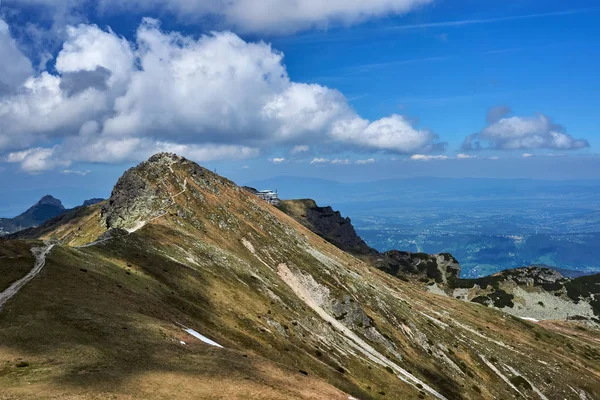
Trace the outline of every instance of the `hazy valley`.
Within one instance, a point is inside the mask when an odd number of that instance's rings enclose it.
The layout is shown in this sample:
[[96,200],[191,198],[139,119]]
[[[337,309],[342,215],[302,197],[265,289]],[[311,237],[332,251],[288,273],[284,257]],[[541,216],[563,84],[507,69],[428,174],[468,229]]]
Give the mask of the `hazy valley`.
[[488,275],[504,269],[533,265],[547,265],[571,276],[600,272],[600,183],[596,181],[550,181],[482,179],[446,179],[430,178],[358,183],[343,183],[311,179],[282,177],[251,184],[261,186],[278,188],[282,196],[304,197],[303,192],[309,191],[320,203],[329,204],[350,216],[359,234],[371,246],[381,251],[400,249],[413,252],[438,253],[448,252],[454,255],[461,264],[463,277],[476,277]]

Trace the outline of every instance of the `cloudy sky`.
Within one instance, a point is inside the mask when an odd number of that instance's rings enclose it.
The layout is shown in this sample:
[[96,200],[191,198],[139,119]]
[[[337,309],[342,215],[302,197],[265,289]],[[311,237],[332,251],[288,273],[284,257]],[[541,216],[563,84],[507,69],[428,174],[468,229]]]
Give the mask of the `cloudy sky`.
[[522,0],[517,2],[464,0],[129,0],[3,0],[0,4],[0,178],[6,191],[40,192],[75,187],[106,196],[118,175],[126,168],[161,150],[179,153],[240,182],[280,175],[325,176],[339,181],[414,176],[483,176],[508,178],[581,179],[600,178],[599,133],[600,51],[599,7],[595,1]]

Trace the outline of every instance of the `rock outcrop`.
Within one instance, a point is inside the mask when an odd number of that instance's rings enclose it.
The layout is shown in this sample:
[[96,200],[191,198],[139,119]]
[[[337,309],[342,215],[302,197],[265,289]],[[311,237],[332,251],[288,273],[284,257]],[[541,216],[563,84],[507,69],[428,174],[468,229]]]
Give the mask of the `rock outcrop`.
[[339,248],[365,260],[375,267],[403,281],[418,281],[431,292],[500,309],[515,316],[538,319],[561,319],[572,318],[592,324],[600,324],[600,275],[572,279],[563,277],[558,271],[544,267],[526,267],[503,271],[491,276],[475,279],[460,279],[460,264],[450,253],[436,254],[415,253],[393,250],[381,253],[367,245],[354,229],[349,218],[344,218],[330,207],[319,207],[313,199],[283,201],[280,208],[312,231]]
[[312,231],[339,248],[356,255],[372,255],[377,254],[376,250],[369,247],[364,241],[356,232],[349,217],[344,218],[339,211],[334,211],[331,206],[323,207],[319,207],[313,199],[301,199],[299,200],[286,200],[281,202],[279,208],[297,220]]
[[450,254],[446,253],[433,255],[422,253],[413,253],[394,250],[379,254],[374,260],[374,266],[394,276],[405,275],[415,275],[426,281],[432,280],[436,282],[445,284],[458,278],[460,274],[460,266],[457,260]]

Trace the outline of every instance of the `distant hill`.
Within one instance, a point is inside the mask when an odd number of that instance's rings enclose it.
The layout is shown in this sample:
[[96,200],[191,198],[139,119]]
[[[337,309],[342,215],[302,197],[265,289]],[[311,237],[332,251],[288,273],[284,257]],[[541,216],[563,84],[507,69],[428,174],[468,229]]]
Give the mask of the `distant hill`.
[[46,195],[39,200],[38,202],[23,213],[13,218],[4,218],[0,219],[0,235],[11,233],[24,229],[41,225],[43,223],[48,220],[61,214],[66,210],[61,201],[50,195]]
[[[46,222],[70,210],[66,209],[60,200],[50,195],[45,195],[39,201],[23,213],[13,218],[0,218],[0,236],[6,235],[23,230],[40,226]],[[91,206],[104,200],[99,198],[84,200],[83,207]]]

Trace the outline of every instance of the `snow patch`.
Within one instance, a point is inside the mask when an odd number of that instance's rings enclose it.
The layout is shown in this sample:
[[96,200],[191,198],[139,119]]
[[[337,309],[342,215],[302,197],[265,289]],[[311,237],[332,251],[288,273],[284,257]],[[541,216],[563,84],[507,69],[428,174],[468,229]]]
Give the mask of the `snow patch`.
[[205,343],[209,345],[221,348],[223,348],[224,347],[194,330],[190,328],[188,328],[180,324],[177,324],[181,326],[184,331]]
[[519,317],[520,319],[532,322],[539,322],[539,320],[534,318],[526,317]]

